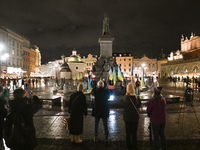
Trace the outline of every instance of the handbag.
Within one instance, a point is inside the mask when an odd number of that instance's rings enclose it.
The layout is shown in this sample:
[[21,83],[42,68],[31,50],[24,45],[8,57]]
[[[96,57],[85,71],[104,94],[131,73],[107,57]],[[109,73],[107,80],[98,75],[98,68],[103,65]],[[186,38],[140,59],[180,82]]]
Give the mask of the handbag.
[[[64,123],[66,130],[70,130],[71,123],[71,119],[69,115],[68,117],[64,119]],[[76,99],[81,95],[83,94],[79,94],[72,102],[72,105]]]
[[137,112],[139,119],[140,117],[139,112],[135,105],[131,99],[129,96],[129,98],[133,106]]
[[66,130],[70,130],[70,125],[71,119],[72,118],[68,117],[64,119],[65,123],[65,126]]

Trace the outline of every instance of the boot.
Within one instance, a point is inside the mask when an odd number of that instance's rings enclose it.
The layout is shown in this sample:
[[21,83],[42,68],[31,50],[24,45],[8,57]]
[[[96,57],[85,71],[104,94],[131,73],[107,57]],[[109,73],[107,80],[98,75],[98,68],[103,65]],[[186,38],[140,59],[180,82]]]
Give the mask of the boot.
[[71,135],[71,142],[75,142],[75,135]]
[[77,135],[76,138],[75,142],[78,143],[82,143],[82,140],[80,139],[80,135]]

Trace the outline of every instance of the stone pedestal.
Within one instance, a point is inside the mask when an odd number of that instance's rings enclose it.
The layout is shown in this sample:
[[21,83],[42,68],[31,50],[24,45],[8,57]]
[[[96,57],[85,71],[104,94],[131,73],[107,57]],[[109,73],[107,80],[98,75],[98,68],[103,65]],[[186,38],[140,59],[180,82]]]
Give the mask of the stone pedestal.
[[100,56],[103,57],[112,57],[112,51],[113,53],[112,49],[112,45],[114,38],[110,37],[112,36],[107,35],[105,36],[100,37],[98,42],[100,43]]

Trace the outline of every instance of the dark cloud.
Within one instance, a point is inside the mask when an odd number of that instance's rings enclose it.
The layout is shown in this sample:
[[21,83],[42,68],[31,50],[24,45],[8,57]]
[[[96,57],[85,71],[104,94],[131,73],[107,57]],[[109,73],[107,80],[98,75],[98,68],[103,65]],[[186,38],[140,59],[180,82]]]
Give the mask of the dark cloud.
[[180,49],[180,43],[181,33],[189,37],[191,32],[193,32],[200,36],[199,18],[200,11],[199,7],[200,1],[196,0],[146,0],[16,0],[18,1],[9,0],[3,1],[1,0],[0,11],[0,21],[1,25],[5,25],[19,33],[22,33],[30,39],[32,43],[38,45],[40,48],[43,63],[58,57],[63,54],[70,55],[73,48],[76,48],[77,52],[82,54],[86,53],[99,54],[99,46],[98,39],[101,35],[102,29],[102,22],[105,11],[110,19],[110,28],[112,36],[115,38],[113,45],[114,52],[131,52],[138,57],[144,56],[144,52],[148,57],[155,58],[162,48],[166,54],[175,50]]

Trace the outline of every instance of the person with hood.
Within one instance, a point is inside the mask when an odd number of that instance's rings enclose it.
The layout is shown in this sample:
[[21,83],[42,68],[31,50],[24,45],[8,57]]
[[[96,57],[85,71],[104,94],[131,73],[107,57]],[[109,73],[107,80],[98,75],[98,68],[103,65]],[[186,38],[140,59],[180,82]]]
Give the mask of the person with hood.
[[126,135],[126,146],[127,150],[131,150],[132,149],[137,150],[137,131],[139,119],[139,114],[138,110],[141,106],[141,102],[139,98],[139,97],[136,96],[134,87],[132,83],[129,83],[127,86],[127,92],[124,98],[124,108],[123,119],[125,123]]
[[[27,134],[29,135],[27,139],[26,144],[18,146],[19,147],[11,147],[11,150],[33,150],[34,146],[35,148],[37,144],[36,140],[35,129],[33,121],[33,116],[42,106],[42,104],[39,98],[32,92],[31,96],[29,89],[27,92],[21,88],[17,88],[19,89],[15,89],[14,93],[13,91],[14,100],[10,101],[9,105],[10,107],[10,111],[14,113],[19,113],[21,114],[23,118],[26,123],[26,125],[30,127],[31,129],[31,131]],[[33,102],[32,103],[28,103],[28,98],[29,98],[31,97],[33,98]]]
[[167,121],[166,120],[166,99],[161,95],[162,87],[155,87],[153,96],[149,101],[147,109],[148,117],[150,117],[150,120],[153,131],[154,141],[154,150],[159,150],[159,137],[161,138],[162,144],[162,150],[166,150],[166,143],[165,130],[165,126]]

